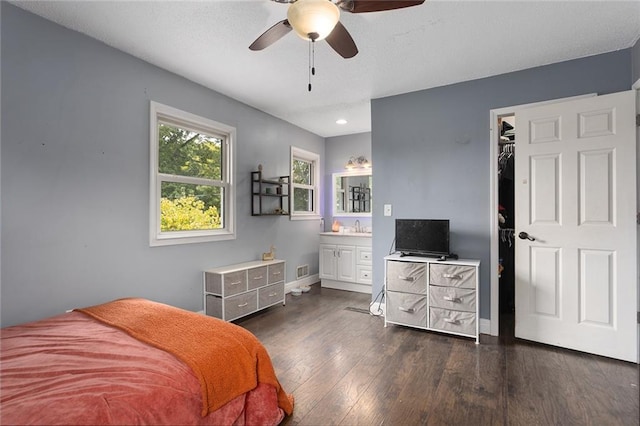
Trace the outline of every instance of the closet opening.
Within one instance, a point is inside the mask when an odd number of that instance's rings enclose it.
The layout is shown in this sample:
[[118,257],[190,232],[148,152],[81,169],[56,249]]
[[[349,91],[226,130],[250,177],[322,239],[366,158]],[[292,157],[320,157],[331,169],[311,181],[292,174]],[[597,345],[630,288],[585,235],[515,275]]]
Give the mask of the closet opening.
[[499,298],[500,335],[507,338],[514,337],[515,321],[515,206],[514,170],[515,166],[515,114],[498,116],[497,124],[500,134],[498,142],[497,176],[498,186],[498,251],[499,255],[498,264]]

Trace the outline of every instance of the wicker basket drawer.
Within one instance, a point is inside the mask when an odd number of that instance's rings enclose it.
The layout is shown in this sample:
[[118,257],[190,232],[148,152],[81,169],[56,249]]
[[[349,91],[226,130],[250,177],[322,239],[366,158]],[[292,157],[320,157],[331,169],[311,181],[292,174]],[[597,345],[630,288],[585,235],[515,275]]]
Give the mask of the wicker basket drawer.
[[268,273],[268,267],[266,266],[250,269],[248,271],[248,289],[251,290],[267,285]]
[[205,280],[205,291],[210,293],[214,293],[218,295],[222,295],[222,276],[219,274],[209,272],[205,272],[204,278]]
[[408,292],[418,294],[427,294],[426,265],[423,263],[419,263],[396,261],[388,261],[386,274],[387,284],[387,289],[391,291],[397,291]]
[[227,296],[236,294],[241,293],[247,291],[247,286],[246,271],[241,271],[226,273],[223,275],[223,279],[224,295]]
[[257,309],[257,298],[256,291],[250,291],[242,294],[226,298],[224,302],[225,320],[230,321],[253,312]]
[[476,288],[476,268],[471,266],[444,264],[430,264],[430,284],[442,286],[448,286],[466,288]]
[[429,302],[431,307],[437,307],[462,311],[475,312],[476,310],[476,293],[475,289],[470,289],[454,287],[429,286]]
[[218,296],[210,295],[206,295],[206,315],[212,316],[218,318],[223,319],[222,308],[222,298]]
[[284,299],[284,282],[271,285],[258,289],[258,309],[261,309],[283,301]]
[[284,281],[284,263],[277,263],[279,264],[268,265],[268,283],[271,284],[282,281]]
[[427,300],[426,296],[413,294],[404,293],[388,292],[386,296],[387,298],[387,310],[386,315],[388,321],[396,322],[404,324],[425,327],[427,326]]
[[475,312],[465,312],[431,307],[429,316],[430,326],[433,329],[476,336],[476,317]]

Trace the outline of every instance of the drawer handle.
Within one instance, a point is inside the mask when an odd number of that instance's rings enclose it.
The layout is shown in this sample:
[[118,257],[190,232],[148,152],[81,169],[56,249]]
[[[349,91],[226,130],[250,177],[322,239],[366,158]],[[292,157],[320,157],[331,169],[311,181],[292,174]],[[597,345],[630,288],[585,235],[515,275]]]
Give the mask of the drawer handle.
[[246,303],[240,304],[238,306],[239,308],[244,307],[248,305],[248,302],[244,302]]
[[446,318],[444,318],[443,321],[450,324],[455,325],[459,325],[460,323],[460,321],[456,319]]
[[257,276],[252,279],[256,280],[263,279],[263,278],[262,274],[261,276]]
[[229,283],[230,286],[234,286],[242,283],[242,281],[239,281],[235,282]]
[[399,307],[398,309],[401,311],[409,313],[414,313],[415,311],[415,309],[413,308],[409,308]]
[[415,281],[415,278],[413,277],[402,276],[398,276],[399,279],[402,280],[403,280],[411,282]]
[[275,272],[273,272],[273,275],[279,275],[282,273],[279,271]]
[[445,278],[456,279],[462,279],[462,276],[458,274],[443,274],[444,279]]
[[269,294],[268,293],[268,297],[274,297],[278,295],[278,293],[274,292]]
[[447,301],[455,303],[461,303],[461,299],[457,297],[445,296],[443,296],[443,298],[446,302]]

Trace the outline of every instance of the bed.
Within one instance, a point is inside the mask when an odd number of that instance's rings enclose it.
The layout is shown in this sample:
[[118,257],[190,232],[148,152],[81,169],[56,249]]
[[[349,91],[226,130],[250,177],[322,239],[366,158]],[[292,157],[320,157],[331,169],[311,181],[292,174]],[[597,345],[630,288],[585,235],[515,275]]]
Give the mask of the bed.
[[267,351],[254,335],[241,327],[213,318],[144,299],[130,298],[76,310],[55,317],[1,329],[0,424],[121,424],[276,425],[293,410],[293,398],[284,391],[277,379]]

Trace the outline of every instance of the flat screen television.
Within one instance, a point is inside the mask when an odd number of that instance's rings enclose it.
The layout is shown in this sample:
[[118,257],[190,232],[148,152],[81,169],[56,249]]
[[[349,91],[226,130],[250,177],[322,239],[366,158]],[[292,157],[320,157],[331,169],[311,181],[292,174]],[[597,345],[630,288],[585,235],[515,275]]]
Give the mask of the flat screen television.
[[396,251],[404,255],[432,256],[437,257],[447,256],[450,254],[449,247],[449,220],[437,219],[396,219],[396,234],[395,245]]

